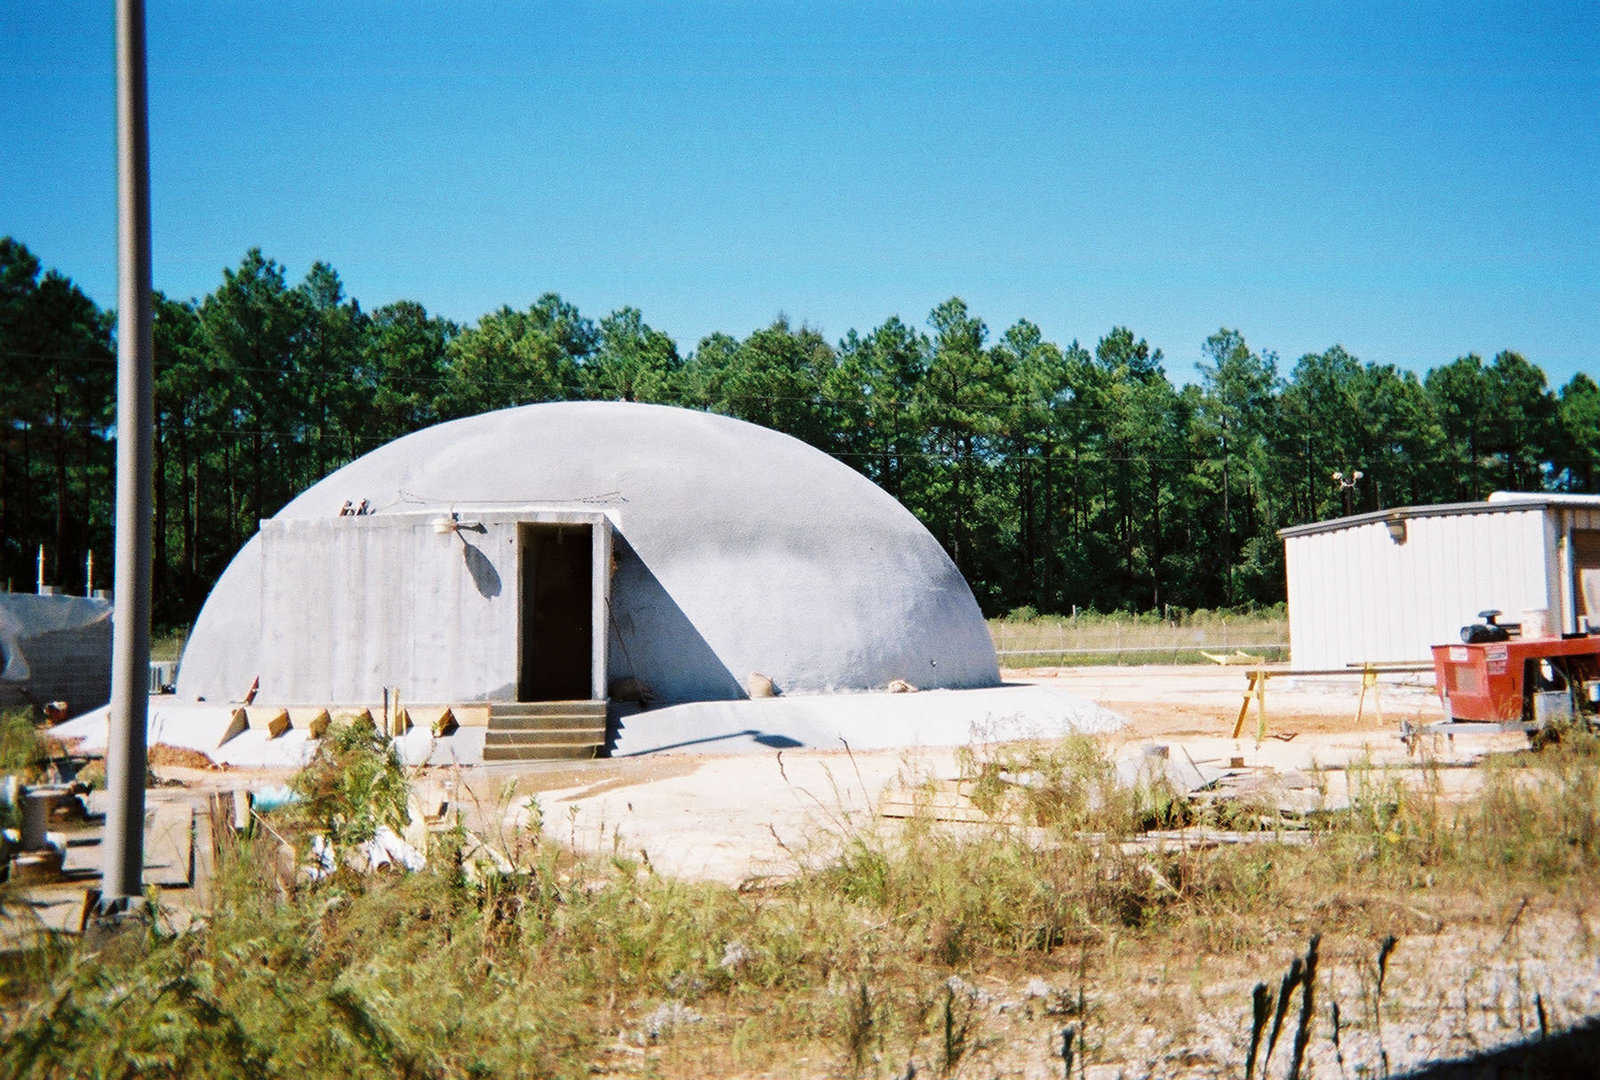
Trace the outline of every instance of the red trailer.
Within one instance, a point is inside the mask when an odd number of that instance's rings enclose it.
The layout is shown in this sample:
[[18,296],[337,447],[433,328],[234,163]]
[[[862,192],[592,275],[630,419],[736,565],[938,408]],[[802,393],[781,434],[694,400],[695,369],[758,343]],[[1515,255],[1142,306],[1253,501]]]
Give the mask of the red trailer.
[[1437,687],[1448,721],[1419,727],[1406,726],[1402,736],[1409,742],[1422,733],[1449,734],[1523,730],[1536,742],[1552,736],[1566,725],[1600,723],[1600,633],[1523,637],[1515,632],[1521,628],[1496,623],[1497,610],[1480,613],[1486,622],[1462,628],[1462,644],[1434,645],[1432,651]]

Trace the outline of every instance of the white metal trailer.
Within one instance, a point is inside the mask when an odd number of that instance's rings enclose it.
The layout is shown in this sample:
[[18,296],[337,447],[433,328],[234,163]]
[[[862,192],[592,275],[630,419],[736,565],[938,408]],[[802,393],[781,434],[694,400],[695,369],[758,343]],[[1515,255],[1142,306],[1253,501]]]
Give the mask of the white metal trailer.
[[1395,508],[1279,530],[1285,546],[1291,662],[1295,668],[1330,668],[1363,663],[1428,662],[1430,645],[1457,640],[1460,628],[1482,610],[1497,608],[1512,622],[1527,612],[1546,612],[1551,633],[1578,631],[1590,624],[1600,629],[1600,496],[1497,492],[1484,502]]

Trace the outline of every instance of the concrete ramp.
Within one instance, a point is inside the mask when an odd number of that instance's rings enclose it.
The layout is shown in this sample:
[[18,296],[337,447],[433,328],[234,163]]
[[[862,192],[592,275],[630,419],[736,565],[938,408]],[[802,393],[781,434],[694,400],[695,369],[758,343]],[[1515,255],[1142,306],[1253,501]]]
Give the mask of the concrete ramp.
[[1087,699],[1048,686],[1009,685],[993,688],[915,692],[796,695],[757,700],[696,702],[618,716],[612,757],[670,751],[720,754],[796,747],[873,749],[947,746],[1055,738],[1117,730],[1125,719]]

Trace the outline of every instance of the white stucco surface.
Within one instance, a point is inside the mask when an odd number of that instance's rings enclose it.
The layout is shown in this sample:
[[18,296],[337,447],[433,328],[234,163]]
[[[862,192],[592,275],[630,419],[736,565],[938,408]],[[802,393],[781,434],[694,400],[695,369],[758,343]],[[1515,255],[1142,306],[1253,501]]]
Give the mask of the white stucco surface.
[[[752,671],[770,676],[782,694],[871,690],[900,678],[925,689],[995,686],[999,679],[992,643],[971,592],[940,545],[904,507],[852,469],[788,436],[730,418],[668,407],[621,403],[553,403],[520,407],[442,424],[388,444],[328,476],[287,505],[273,520],[338,522],[341,505],[366,501],[372,513],[455,512],[463,517],[516,507],[564,507],[603,512],[615,531],[616,569],[610,581],[609,678],[637,677],[665,704],[742,698]],[[262,651],[292,639],[298,652],[334,656],[341,650],[323,606],[351,600],[328,567],[303,564],[265,576],[259,535],[240,551],[209,597],[188,642],[176,687],[180,698],[234,701],[261,675],[261,700],[283,699],[269,679],[284,666]],[[399,688],[409,700],[503,699],[516,673],[493,669],[482,657],[504,652],[505,619],[487,613],[518,604],[518,591],[509,580],[502,589],[471,594],[487,614],[464,625],[499,637],[385,664],[367,662],[374,681]],[[439,544],[436,573],[453,580],[474,569],[459,543]],[[352,685],[347,675],[327,696],[376,700],[383,686]],[[413,562],[392,580],[428,581],[433,569]],[[428,693],[419,695],[406,686],[407,673],[425,670]],[[354,585],[359,592],[392,589],[382,573]],[[294,700],[309,700],[318,687],[295,686]],[[401,589],[386,602],[412,603]]]

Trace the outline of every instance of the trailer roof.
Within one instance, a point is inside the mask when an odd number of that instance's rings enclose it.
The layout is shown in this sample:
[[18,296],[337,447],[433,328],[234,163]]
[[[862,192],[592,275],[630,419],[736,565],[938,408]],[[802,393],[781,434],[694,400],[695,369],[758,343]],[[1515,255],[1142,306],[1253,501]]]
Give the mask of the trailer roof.
[[1552,506],[1567,506],[1600,509],[1600,495],[1506,492],[1498,491],[1491,494],[1486,501],[1397,507],[1294,526],[1278,530],[1277,535],[1284,539],[1336,531],[1368,524],[1400,519],[1473,514],[1488,514],[1546,508]]

